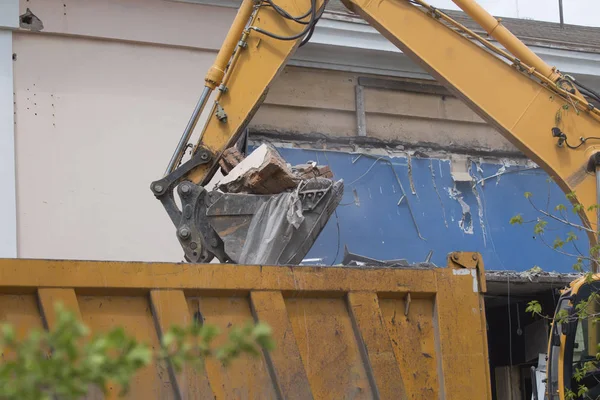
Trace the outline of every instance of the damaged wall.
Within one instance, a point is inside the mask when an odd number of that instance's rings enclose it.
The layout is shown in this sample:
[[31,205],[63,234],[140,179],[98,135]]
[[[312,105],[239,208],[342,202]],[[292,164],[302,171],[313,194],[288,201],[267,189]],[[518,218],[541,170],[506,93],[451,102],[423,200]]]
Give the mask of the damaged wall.
[[[408,143],[419,145],[437,144],[449,147],[467,149],[471,151],[518,152],[510,143],[466,106],[462,101],[452,96],[403,90],[391,90],[365,86],[363,91],[366,116],[366,136],[380,141]],[[260,132],[292,133],[301,135],[318,133],[333,137],[357,137],[356,88],[362,75],[347,72],[329,71],[292,67],[287,67],[273,85],[265,102],[251,123],[252,130]],[[412,82],[408,80],[385,79],[380,83]]]
[[[351,252],[379,259],[393,259],[406,258],[410,262],[424,261],[431,249],[433,253],[432,261],[439,265],[445,265],[445,256],[452,251],[476,251],[482,253],[487,270],[525,271],[537,265],[548,271],[571,272],[576,259],[561,255],[549,248],[533,234],[533,225],[510,226],[509,219],[520,212],[525,220],[532,220],[540,216],[532,207],[524,196],[524,192],[532,192],[539,207],[553,209],[559,203],[566,203],[564,193],[553,183],[549,182],[545,173],[533,165],[502,160],[472,159],[468,173],[474,179],[470,182],[455,182],[451,173],[451,161],[447,158],[424,158],[400,153],[363,155],[337,151],[325,151],[293,148],[279,144],[278,149],[288,162],[295,164],[311,160],[330,165],[336,179],[345,179],[344,196],[337,211],[338,219],[333,216],[306,258],[327,264],[340,263],[345,244]],[[557,235],[566,236],[569,229],[560,223],[549,223],[545,240],[551,245]],[[581,233],[577,245],[582,252],[587,248],[586,237]]]

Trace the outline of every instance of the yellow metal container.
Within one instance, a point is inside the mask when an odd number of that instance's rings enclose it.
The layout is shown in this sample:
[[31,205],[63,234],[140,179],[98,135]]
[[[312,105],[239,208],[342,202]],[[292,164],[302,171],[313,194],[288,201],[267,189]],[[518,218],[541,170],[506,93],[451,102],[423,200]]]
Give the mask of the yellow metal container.
[[[58,301],[75,311],[94,332],[105,331],[120,325],[139,340],[158,347],[160,335],[173,324],[186,325],[199,316],[206,322],[227,329],[254,319],[266,322],[272,327],[277,349],[259,359],[241,358],[227,368],[210,359],[202,371],[187,370],[178,375],[167,365],[153,365],[141,371],[134,379],[128,398],[135,399],[426,399],[491,399],[483,293],[485,289],[482,263],[477,253],[452,253],[445,268],[413,267],[402,268],[249,266],[34,260],[0,260],[0,321],[14,324],[22,337],[31,328],[52,327],[55,322],[53,304]],[[108,398],[117,398],[118,388],[110,387]]]

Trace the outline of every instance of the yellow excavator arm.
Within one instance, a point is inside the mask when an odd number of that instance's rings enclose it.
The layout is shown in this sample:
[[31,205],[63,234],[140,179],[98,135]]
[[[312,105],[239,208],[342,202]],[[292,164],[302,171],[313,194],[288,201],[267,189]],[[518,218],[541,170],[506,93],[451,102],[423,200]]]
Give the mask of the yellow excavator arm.
[[[473,0],[453,0],[456,4],[481,25],[498,44],[475,33],[422,0],[342,0],[349,9],[363,18],[500,132],[506,138],[547,172],[566,193],[573,193],[572,202],[583,205],[579,214],[585,226],[590,228],[589,239],[595,245],[596,211],[586,207],[597,203],[596,156],[600,148],[600,113],[586,97],[598,95],[543,61]],[[173,208],[172,191],[183,181],[202,187],[207,184],[219,167],[219,159],[224,150],[234,145],[267,95],[269,87],[298,47],[309,38],[326,5],[323,0],[244,0],[214,64],[205,78],[205,88],[163,178],[151,184],[151,189],[162,202],[177,226],[182,214]],[[217,90],[207,121],[188,161],[179,165],[199,116],[207,104],[210,94]],[[221,251],[220,259],[228,259]],[[200,232],[199,239],[207,234]],[[213,239],[220,240],[218,233]]]

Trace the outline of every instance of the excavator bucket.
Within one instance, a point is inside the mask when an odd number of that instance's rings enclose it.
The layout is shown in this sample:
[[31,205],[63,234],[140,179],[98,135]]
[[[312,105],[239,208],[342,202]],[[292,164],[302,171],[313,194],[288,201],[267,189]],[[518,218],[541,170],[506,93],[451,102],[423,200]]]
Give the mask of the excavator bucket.
[[[164,206],[177,229],[177,237],[184,251],[186,260],[193,263],[207,263],[216,257],[221,263],[284,265],[299,264],[308,252],[340,202],[343,194],[343,180],[335,181],[329,168],[310,163],[292,168],[281,157],[273,147],[263,145],[245,158],[238,153],[233,157],[223,157],[220,164],[226,175],[218,184],[218,190],[209,191],[203,186],[173,176],[153,183],[151,187]],[[181,202],[181,207],[175,200],[175,187]]]
[[208,222],[224,244],[224,252],[231,261],[240,264],[254,264],[287,265],[299,264],[308,252],[340,202],[343,194],[343,181],[334,181],[324,178],[316,178],[303,182],[299,190],[272,195],[233,194],[212,192],[214,201],[208,208],[206,214]]

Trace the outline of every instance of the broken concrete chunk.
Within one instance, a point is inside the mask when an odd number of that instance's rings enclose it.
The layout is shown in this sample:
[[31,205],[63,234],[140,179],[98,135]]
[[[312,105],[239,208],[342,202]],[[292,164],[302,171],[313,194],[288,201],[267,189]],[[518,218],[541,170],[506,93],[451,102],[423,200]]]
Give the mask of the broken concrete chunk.
[[308,162],[310,163],[294,166],[292,169],[294,173],[298,178],[303,180],[320,177],[329,179],[333,178],[333,174],[329,166],[319,166],[314,162]]
[[262,194],[278,194],[288,190],[295,189],[301,181],[309,180],[317,178],[333,179],[333,174],[329,166],[321,166],[312,161],[292,167],[281,157],[275,148],[264,143],[254,151],[245,160],[239,151],[234,148],[225,150],[219,163],[223,173],[228,175],[220,181],[218,188],[224,192],[233,193]]
[[469,171],[470,160],[466,157],[459,156],[451,157],[451,175],[455,183],[456,182],[471,182],[473,179]]
[[244,159],[243,155],[234,147],[225,150],[222,155],[221,159],[219,161],[223,174],[227,174]]
[[246,158],[240,162],[223,178],[219,184],[219,189],[224,192],[233,193],[266,194],[277,194],[296,187],[298,185],[298,181],[285,161],[271,145],[263,144],[256,149]]

